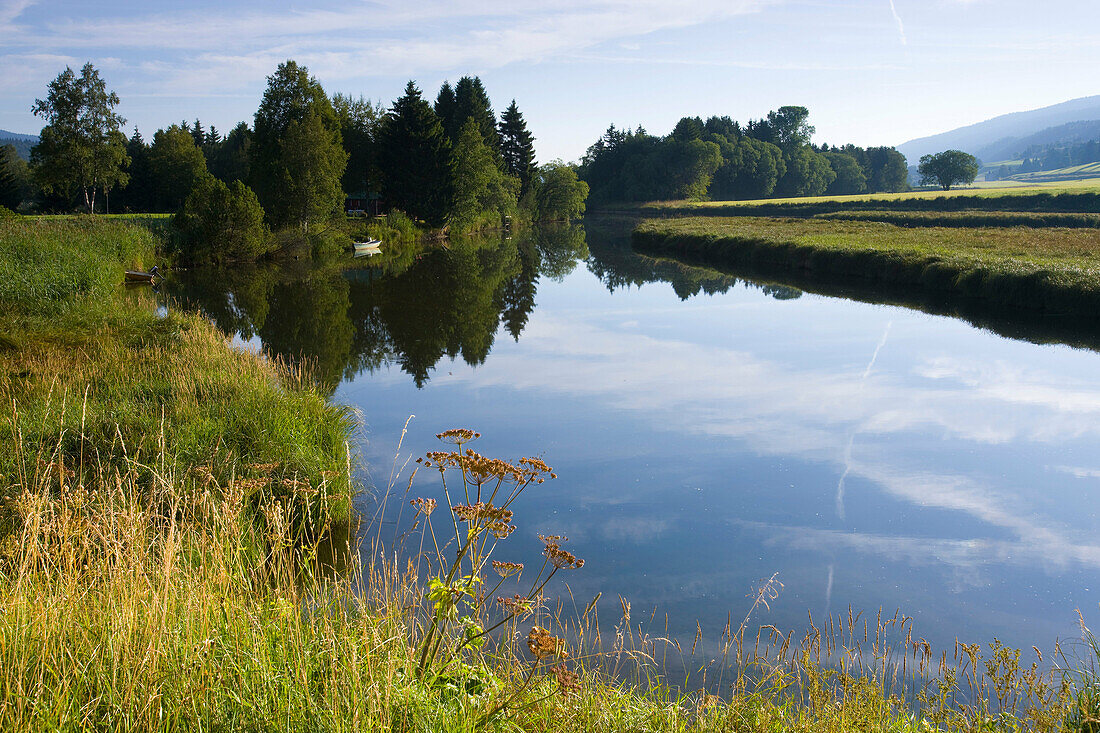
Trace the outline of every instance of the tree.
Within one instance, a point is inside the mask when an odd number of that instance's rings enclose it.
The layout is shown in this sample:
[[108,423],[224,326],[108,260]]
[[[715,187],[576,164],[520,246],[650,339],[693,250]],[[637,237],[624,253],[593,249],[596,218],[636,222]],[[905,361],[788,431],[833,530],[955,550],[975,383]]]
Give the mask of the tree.
[[445,81],[441,87],[434,105],[434,112],[438,117],[449,140],[454,141],[457,137],[461,122],[458,118],[456,97],[454,90],[448,81]]
[[376,161],[374,137],[384,111],[380,105],[376,105],[361,96],[356,99],[339,93],[333,96],[332,101],[339,122],[343,146],[348,155],[348,160],[342,179],[343,190],[349,194],[367,194],[377,190],[379,178]]
[[908,178],[908,165],[904,155],[892,147],[873,147],[866,150],[866,162],[864,166],[868,181],[868,189],[873,192],[892,192],[905,191],[909,189]]
[[837,152],[823,152],[824,156],[835,174],[835,178],[829,185],[825,192],[831,195],[842,195],[859,194],[866,190],[866,177],[858,161],[853,156]]
[[527,129],[525,121],[514,99],[502,115],[499,127],[501,142],[501,150],[505,173],[518,177],[521,183],[520,197],[524,196],[530,189],[532,179],[537,169],[533,144],[534,138]]
[[934,184],[939,186],[946,191],[953,185],[960,183],[971,184],[978,172],[980,166],[976,158],[970,154],[957,150],[948,150],[935,154],[925,155],[920,158],[918,170],[921,176],[921,185]]
[[[300,222],[297,218],[303,209],[296,205],[294,212],[289,209],[284,193],[290,171],[283,156],[291,150],[283,141],[291,123],[299,123],[298,134],[302,132],[301,125],[310,114],[315,116],[324,132],[315,142],[319,147],[313,149],[319,154],[318,163],[324,169],[336,158],[336,151],[343,155],[339,124],[335,110],[320,84],[292,59],[281,64],[267,80],[268,84],[254,121],[253,141],[250,151],[250,179],[271,225],[277,228]],[[299,158],[294,175],[326,176],[329,171],[310,171],[306,161]],[[307,207],[311,211],[327,211],[327,200]],[[305,187],[320,192],[328,188],[310,186]],[[344,173],[341,166],[337,179]]]
[[238,180],[228,185],[208,174],[188,196],[182,208],[173,218],[173,224],[180,233],[182,243],[181,254],[191,262],[204,262],[252,261],[270,251],[270,238],[263,223],[264,213],[254,193]]
[[[479,77],[464,76],[455,86],[455,121],[456,135],[469,118],[473,118],[477,124],[483,139],[495,154],[499,154],[501,145],[495,115],[488,96]],[[455,135],[450,135],[453,143]]]
[[92,63],[83,66],[79,79],[69,67],[49,84],[47,98],[36,100],[32,110],[36,116],[42,116],[47,123],[30,155],[37,180],[43,191],[70,197],[78,190],[82,193],[84,206],[93,214],[97,190],[108,191],[116,185],[124,185],[128,179],[124,169],[129,162],[126,152],[126,137],[119,131],[125,120],[113,111],[120,101],[115,92],[109,92]]
[[766,198],[772,194],[779,180],[787,171],[781,150],[775,145],[748,137],[743,137],[738,140],[721,146],[724,163],[715,173],[709,192],[711,198],[715,200],[728,200]]
[[584,215],[585,203],[589,190],[588,183],[579,180],[573,168],[558,159],[539,167],[535,188],[536,210],[537,218],[542,221],[567,220]]
[[347,155],[336,138],[339,134],[326,128],[320,115],[311,112],[302,120],[294,120],[289,123],[281,140],[281,155],[283,183],[279,205],[280,215],[274,220],[283,225],[296,223],[303,232],[308,231],[310,223],[332,219],[342,208],[343,200],[341,180],[347,161]]
[[824,194],[828,187],[837,176],[825,156],[806,146],[793,149],[785,158],[787,169],[785,174],[779,181],[776,187],[776,194],[783,196],[815,196]]
[[30,178],[27,164],[19,155],[14,145],[7,144],[0,148],[0,205],[14,211],[30,193]]
[[189,131],[178,125],[172,125],[165,130],[157,130],[149,154],[149,164],[156,192],[155,207],[161,211],[173,211],[180,208],[195,186],[208,175],[205,159]]
[[250,153],[252,142],[252,133],[247,124],[242,121],[221,141],[214,148],[208,161],[210,172],[225,183],[249,180],[250,170]]
[[129,180],[116,196],[116,210],[145,212],[154,210],[155,204],[156,184],[151,165],[151,148],[144,140],[139,130],[135,126],[133,134],[127,143],[127,154],[130,159]]
[[699,117],[683,117],[678,121],[671,134],[671,138],[678,142],[688,142],[702,139],[704,132],[704,125],[702,121]]
[[445,224],[453,202],[455,181],[454,166],[451,147],[438,118],[429,104],[424,100],[414,82],[409,81],[403,96],[395,101],[390,111],[385,115],[380,130],[378,150],[378,162],[382,175],[383,195],[387,204],[437,227]]
[[473,224],[484,212],[495,211],[503,214],[514,209],[520,185],[518,178],[507,176],[497,167],[491,150],[483,141],[476,121],[469,117],[460,131],[454,149],[455,171],[454,200],[451,217],[452,224],[460,230]]
[[807,122],[810,110],[801,106],[783,106],[777,111],[770,111],[767,116],[767,125],[774,136],[773,142],[787,153],[796,148],[809,145],[811,138],[815,131],[814,127]]

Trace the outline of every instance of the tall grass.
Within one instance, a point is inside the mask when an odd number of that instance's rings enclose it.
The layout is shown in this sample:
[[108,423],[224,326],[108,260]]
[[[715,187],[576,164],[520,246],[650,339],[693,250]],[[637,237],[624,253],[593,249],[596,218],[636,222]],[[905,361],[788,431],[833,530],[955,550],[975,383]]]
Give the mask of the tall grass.
[[11,475],[17,451],[39,444],[61,423],[81,425],[79,432],[66,432],[61,448],[66,465],[83,465],[96,455],[124,456],[144,464],[145,457],[166,451],[187,467],[205,466],[223,482],[249,464],[274,464],[276,486],[289,486],[297,482],[330,488],[325,500],[348,517],[351,487],[343,476],[349,459],[347,444],[358,420],[350,409],[328,403],[305,372],[228,346],[224,336],[198,315],[158,311],[157,299],[140,290],[119,298],[125,267],[150,265],[156,240],[144,226],[91,219],[0,223],[0,335],[0,396],[5,412],[20,419],[19,432],[8,432],[13,450],[0,451],[0,474]]
[[[269,495],[251,503],[248,493],[269,468],[254,466],[257,476],[220,480],[204,471],[185,470],[174,456],[158,453],[141,462],[120,455],[76,469],[62,459],[65,434],[79,426],[60,425],[53,439],[20,454],[16,472],[3,482],[12,523],[0,546],[0,730],[633,731],[1089,731],[1091,708],[1078,704],[1096,679],[1022,664],[1015,649],[957,645],[952,653],[936,654],[901,615],[869,622],[850,612],[814,625],[800,639],[771,627],[731,622],[721,637],[717,659],[728,672],[712,692],[673,687],[649,671],[664,649],[681,643],[642,632],[623,599],[621,619],[602,633],[592,603],[570,619],[551,599],[559,590],[548,584],[520,597],[504,589],[451,593],[479,571],[466,554],[460,575],[441,578],[456,548],[441,538],[449,529],[470,548],[487,537],[466,520],[479,501],[433,511],[418,501],[418,527],[406,535],[405,551],[379,545],[338,547],[342,572],[322,562],[331,515],[319,514],[308,531],[296,531],[289,519],[291,498]],[[451,490],[439,486],[437,500],[488,497],[498,478],[512,486],[510,464],[478,456],[458,464],[459,452],[427,455],[428,471],[454,472]],[[487,600],[482,623],[507,622],[475,645],[462,609],[477,619],[477,595]],[[558,538],[550,538],[545,559],[551,566],[562,549]],[[773,598],[775,583],[766,583],[756,603]],[[423,649],[447,649],[424,664]]]

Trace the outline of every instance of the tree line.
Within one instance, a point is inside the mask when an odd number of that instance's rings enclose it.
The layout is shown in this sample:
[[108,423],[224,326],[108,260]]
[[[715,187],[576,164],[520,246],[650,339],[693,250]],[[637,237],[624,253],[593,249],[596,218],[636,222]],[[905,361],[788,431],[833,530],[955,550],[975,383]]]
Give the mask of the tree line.
[[666,137],[650,135],[641,126],[632,131],[611,127],[587,150],[580,167],[580,178],[590,185],[593,203],[681,199],[727,200],[904,191],[908,189],[906,158],[893,147],[815,146],[810,141],[816,129],[808,123],[809,111],[801,106],[784,106],[744,125],[727,116],[683,117]]
[[[388,109],[366,99],[337,94],[330,97],[306,68],[289,59],[267,78],[267,86],[251,126],[242,122],[225,134],[197,119],[158,130],[148,142],[136,128],[128,140],[121,131],[124,120],[113,111],[119,102],[89,62],[79,74],[68,68],[49,84],[45,100],[36,100],[33,111],[47,122],[31,155],[29,171],[43,209],[68,210],[75,204],[88,211],[177,212],[174,221],[190,253],[198,258],[251,259],[272,248],[270,231],[296,231],[306,234],[343,217],[347,197],[376,202],[380,210],[400,210],[428,228],[468,231],[501,223],[505,216],[555,221],[583,214],[587,187],[570,168],[557,161],[539,166],[535,159],[534,140],[514,99],[498,120],[480,78],[467,76],[441,88],[433,106],[412,81]],[[7,166],[0,170],[0,193],[7,180]]]
[[1021,173],[1035,172],[1056,170],[1100,161],[1100,138],[1076,143],[1057,143],[1030,146],[1021,153],[1020,163],[1006,163],[991,167],[986,173],[986,180],[997,180]]

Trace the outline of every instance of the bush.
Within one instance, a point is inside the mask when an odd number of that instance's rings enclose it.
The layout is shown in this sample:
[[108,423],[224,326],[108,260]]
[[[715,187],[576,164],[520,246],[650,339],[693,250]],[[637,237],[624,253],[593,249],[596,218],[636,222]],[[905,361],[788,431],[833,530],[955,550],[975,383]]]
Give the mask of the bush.
[[180,236],[180,253],[187,261],[220,263],[238,261],[253,261],[272,251],[272,239],[263,223],[264,213],[255,194],[241,182],[235,181],[228,185],[209,175],[188,196],[182,209],[173,217],[173,223]]
[[535,185],[536,218],[541,221],[568,220],[581,216],[585,211],[585,203],[589,190],[588,184],[579,180],[573,168],[559,161],[554,161],[539,168]]

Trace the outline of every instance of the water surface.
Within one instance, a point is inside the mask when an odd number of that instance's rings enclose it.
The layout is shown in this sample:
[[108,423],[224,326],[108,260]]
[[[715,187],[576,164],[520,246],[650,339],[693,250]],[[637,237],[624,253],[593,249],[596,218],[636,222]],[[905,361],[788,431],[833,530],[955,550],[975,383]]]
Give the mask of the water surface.
[[[621,230],[572,227],[489,241],[454,242],[448,251],[395,253],[345,272],[336,267],[275,268],[176,285],[176,295],[203,307],[224,328],[288,358],[308,357],[337,400],[360,407],[367,423],[361,449],[374,486],[386,485],[403,425],[412,414],[401,456],[439,449],[433,434],[450,427],[471,427],[484,434],[474,447],[489,456],[539,455],[560,477],[531,490],[515,505],[518,530],[499,550],[499,559],[538,561],[537,532],[569,535],[569,548],[588,563],[551,590],[581,607],[601,591],[600,611],[610,623],[621,611],[617,595],[630,600],[636,622],[655,612],[654,628],[691,642],[700,623],[705,639],[715,643],[730,616],[736,625],[750,607],[753,585],[777,572],[784,589],[754,621],[800,631],[808,618],[856,610],[913,615],[916,633],[944,649],[957,639],[1051,649],[1055,640],[1077,636],[1077,608],[1100,626],[1100,355],[1091,350],[1009,339],[954,318],[742,281],[728,275],[636,256]],[[412,495],[437,496],[438,479],[421,471]],[[372,496],[363,496],[360,509],[373,513]]]

